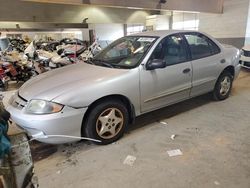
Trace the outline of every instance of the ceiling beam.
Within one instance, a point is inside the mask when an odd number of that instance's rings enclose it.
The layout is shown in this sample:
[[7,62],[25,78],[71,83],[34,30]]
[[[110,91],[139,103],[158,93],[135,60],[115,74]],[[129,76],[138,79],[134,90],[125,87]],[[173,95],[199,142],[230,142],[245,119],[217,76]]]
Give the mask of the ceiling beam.
[[36,22],[0,22],[0,30],[20,31],[24,31],[35,30],[40,31],[47,30],[51,30],[55,29],[55,30],[74,29],[79,29],[88,28],[88,24],[80,23],[54,23]]
[[[224,0],[171,0],[139,0],[135,1],[123,0],[22,0],[25,1],[39,2],[46,3],[69,4],[78,5],[90,5],[103,6],[112,7],[129,8],[133,8],[155,10],[176,10],[183,11],[202,12],[219,13],[223,13],[223,8]],[[159,2],[164,2],[165,1],[165,3],[161,3]]]

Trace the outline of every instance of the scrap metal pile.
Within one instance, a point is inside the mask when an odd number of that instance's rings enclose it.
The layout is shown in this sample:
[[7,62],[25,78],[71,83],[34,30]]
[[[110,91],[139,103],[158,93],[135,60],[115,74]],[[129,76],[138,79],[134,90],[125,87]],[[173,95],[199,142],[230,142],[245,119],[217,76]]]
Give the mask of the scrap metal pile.
[[25,42],[24,40],[18,39],[14,39],[2,38],[0,41],[0,90],[7,90],[9,81],[24,82],[37,75],[50,70],[72,64],[85,61],[92,57],[102,49],[96,40],[92,45],[88,47],[87,42],[82,41],[78,39],[72,39],[66,38],[59,41],[40,42],[33,41],[30,43]]

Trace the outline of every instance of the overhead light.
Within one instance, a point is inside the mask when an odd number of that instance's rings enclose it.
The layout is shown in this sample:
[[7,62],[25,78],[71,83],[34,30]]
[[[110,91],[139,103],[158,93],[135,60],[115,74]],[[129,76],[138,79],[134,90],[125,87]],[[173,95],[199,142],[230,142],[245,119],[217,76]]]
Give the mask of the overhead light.
[[142,10],[144,8],[136,7],[126,7],[129,9],[133,9]]

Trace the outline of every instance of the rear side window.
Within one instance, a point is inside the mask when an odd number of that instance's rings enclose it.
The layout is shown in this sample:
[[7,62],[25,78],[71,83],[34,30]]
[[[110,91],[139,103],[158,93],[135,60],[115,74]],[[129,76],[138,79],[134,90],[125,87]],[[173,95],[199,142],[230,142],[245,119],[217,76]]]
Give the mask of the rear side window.
[[201,34],[196,34],[197,33],[193,34],[185,34],[185,38],[187,39],[188,44],[189,44],[192,57],[192,59],[198,59],[214,55],[220,53],[220,48],[211,40],[207,37]]

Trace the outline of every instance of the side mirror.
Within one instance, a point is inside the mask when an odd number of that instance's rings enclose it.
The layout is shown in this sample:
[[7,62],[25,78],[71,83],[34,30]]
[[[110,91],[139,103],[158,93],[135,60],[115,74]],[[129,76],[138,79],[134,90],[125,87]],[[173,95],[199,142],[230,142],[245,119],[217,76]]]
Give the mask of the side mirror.
[[152,59],[154,60],[150,60],[146,65],[146,70],[152,70],[165,68],[167,65],[165,61],[160,59]]

